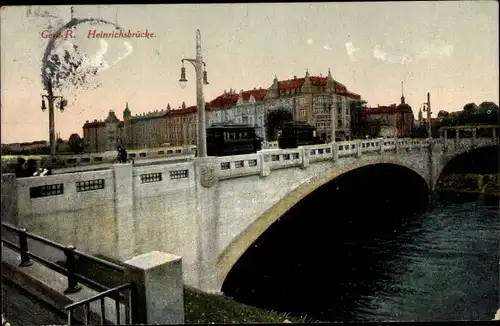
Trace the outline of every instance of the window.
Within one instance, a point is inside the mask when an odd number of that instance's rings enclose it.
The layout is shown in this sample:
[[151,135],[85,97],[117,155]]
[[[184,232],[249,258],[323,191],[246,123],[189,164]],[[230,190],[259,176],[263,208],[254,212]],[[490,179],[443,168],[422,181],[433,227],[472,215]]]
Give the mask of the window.
[[175,171],[170,171],[170,178],[173,179],[178,179],[187,178],[188,176],[188,170],[173,170]]
[[77,192],[81,192],[95,190],[104,189],[105,184],[105,180],[103,179],[98,179],[94,180],[82,181],[77,181],[76,184],[76,190]]
[[51,184],[53,185],[48,185],[35,187],[31,187],[30,190],[30,198],[36,198],[52,196],[58,195],[62,195],[64,192],[64,185],[62,184]]
[[149,174],[144,174],[140,175],[141,183],[146,183],[157,182],[162,181],[162,173],[147,173]]

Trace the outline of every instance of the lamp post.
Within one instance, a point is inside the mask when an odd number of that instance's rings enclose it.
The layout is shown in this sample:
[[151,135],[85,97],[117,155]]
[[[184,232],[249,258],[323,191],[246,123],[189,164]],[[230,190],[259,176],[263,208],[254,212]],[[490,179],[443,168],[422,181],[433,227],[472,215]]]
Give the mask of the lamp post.
[[55,127],[55,120],[54,105],[56,100],[59,99],[59,108],[62,114],[68,102],[61,96],[54,96],[53,93],[52,84],[49,79],[47,88],[48,95],[42,95],[42,104],[41,109],[43,112],[47,109],[46,104],[44,98],[48,100],[49,118],[49,131],[50,151],[50,155],[52,156],[56,155],[56,150]]
[[197,133],[197,157],[207,157],[206,136],[205,107],[203,92],[203,85],[208,85],[207,77],[207,73],[205,69],[205,63],[202,58],[201,43],[201,36],[199,28],[196,33],[196,59],[188,59],[184,58],[181,60],[182,64],[181,71],[181,77],[179,81],[181,88],[185,88],[187,84],[186,74],[184,65],[184,61],[190,62],[195,67],[196,83],[197,111],[198,128]]
[[431,119],[431,115],[432,111],[431,110],[430,98],[430,94],[428,91],[427,96],[427,102],[424,102],[423,105],[423,111],[427,113],[427,128],[428,138],[432,138]]
[[332,143],[335,143],[336,133],[336,129],[337,111],[337,107],[338,106],[334,105],[335,101],[335,95],[333,95],[332,98],[332,103],[330,106],[330,110],[331,126],[331,130],[332,134],[331,139],[332,139]]

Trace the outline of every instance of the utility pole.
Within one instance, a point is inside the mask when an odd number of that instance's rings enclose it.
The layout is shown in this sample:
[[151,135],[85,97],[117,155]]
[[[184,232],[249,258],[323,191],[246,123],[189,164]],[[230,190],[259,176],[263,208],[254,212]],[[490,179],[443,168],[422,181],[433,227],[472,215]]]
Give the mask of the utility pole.
[[335,104],[335,95],[336,94],[332,95],[332,103],[330,107],[331,127],[332,136],[331,137],[332,143],[335,143],[336,129],[337,112],[337,108]]
[[197,137],[197,157],[207,157],[206,130],[205,103],[203,93],[203,85],[208,85],[207,77],[207,73],[205,69],[205,63],[202,58],[201,39],[201,34],[199,28],[196,33],[196,59],[182,59],[181,76],[179,83],[183,89],[187,84],[186,73],[185,74],[184,60],[189,62],[195,67],[196,83],[197,111],[198,124]]
[[428,127],[427,125],[428,133],[428,137],[431,138],[432,138],[432,135],[431,112],[432,114],[431,109],[430,96],[430,92],[428,92],[427,95],[427,117]]
[[59,99],[59,108],[62,114],[68,102],[61,96],[54,96],[53,92],[52,83],[50,79],[48,81],[47,89],[48,95],[42,95],[42,105],[41,110],[44,111],[47,109],[44,98],[46,98],[48,102],[49,116],[49,131],[50,153],[51,156],[55,156],[57,147],[56,146],[55,122],[55,118],[54,105],[56,100]]

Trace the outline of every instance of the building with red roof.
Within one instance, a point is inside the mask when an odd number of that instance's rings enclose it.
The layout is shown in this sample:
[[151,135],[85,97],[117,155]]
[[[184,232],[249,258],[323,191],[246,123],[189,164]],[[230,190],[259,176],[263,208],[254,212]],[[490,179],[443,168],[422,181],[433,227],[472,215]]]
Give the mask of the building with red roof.
[[406,103],[404,95],[402,93],[401,99],[401,103],[397,105],[393,104],[388,106],[379,106],[366,109],[366,116],[369,121],[378,121],[381,126],[380,136],[387,137],[410,137],[413,135],[414,119],[414,115],[411,106]]
[[268,88],[265,98],[266,106],[267,110],[279,108],[284,108],[290,110],[294,116],[294,120],[306,122],[316,127],[318,134],[326,134],[327,139],[331,139],[331,109],[336,110],[336,139],[346,139],[350,138],[350,102],[362,100],[360,95],[348,91],[346,86],[332,78],[330,69],[326,76],[311,76],[307,70],[305,76],[299,79],[295,76],[291,79],[279,81],[277,77],[273,80],[273,84]]
[[[233,89],[224,92],[205,104],[207,126],[215,123],[228,122],[249,124],[257,126],[257,133],[265,137],[264,127],[266,114],[269,110],[282,109],[291,110],[295,120],[307,122],[317,127],[318,132],[330,134],[331,127],[330,109],[337,108],[337,137],[349,137],[350,121],[349,102],[362,99],[359,95],[348,91],[344,85],[334,80],[329,70],[326,77],[320,76],[310,76],[307,70],[304,77],[279,81],[276,77],[269,88],[255,88],[237,92]],[[84,133],[84,139],[88,145],[87,151],[97,151],[114,150],[119,143],[128,148],[139,148],[159,146],[166,143],[173,145],[180,145],[184,143],[195,144],[197,127],[196,106],[187,106],[184,102],[176,109],[171,108],[169,104],[165,110],[157,110],[133,116],[127,102],[123,115],[123,121],[119,120],[111,109],[107,119],[103,121],[86,122],[83,127]]]

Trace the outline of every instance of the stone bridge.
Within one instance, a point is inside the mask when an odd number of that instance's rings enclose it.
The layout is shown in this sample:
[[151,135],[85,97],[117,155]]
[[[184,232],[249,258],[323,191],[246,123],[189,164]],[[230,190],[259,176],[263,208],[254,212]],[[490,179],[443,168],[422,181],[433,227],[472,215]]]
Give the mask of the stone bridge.
[[392,139],[361,140],[301,147],[294,149],[267,149],[254,154],[194,159],[187,162],[150,165],[115,164],[109,169],[15,180],[12,175],[2,175],[2,219],[6,216],[11,223],[28,228],[32,232],[61,243],[73,244],[83,251],[122,260],[153,250],[169,252],[182,256],[185,282],[206,292],[219,292],[229,271],[243,253],[267,228],[304,197],[340,175],[361,167],[376,164],[393,164],[402,166],[421,176],[432,190],[445,165],[451,158],[480,147],[497,145],[497,138],[472,138],[464,139],[436,139],[432,140]]

